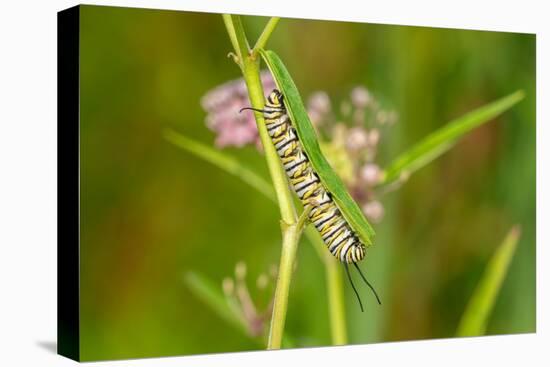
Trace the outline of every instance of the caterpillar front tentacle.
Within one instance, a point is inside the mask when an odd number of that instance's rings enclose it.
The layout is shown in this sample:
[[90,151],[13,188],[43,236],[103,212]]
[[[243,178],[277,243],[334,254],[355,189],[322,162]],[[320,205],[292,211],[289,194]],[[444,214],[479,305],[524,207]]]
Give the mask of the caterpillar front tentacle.
[[[304,209],[295,225],[300,232],[308,222],[312,223],[321,236],[323,241],[332,255],[345,265],[346,271],[349,275],[348,264],[355,264],[365,258],[365,246],[341,212],[330,194],[325,188],[303,149],[297,132],[292,124],[283,101],[284,97],[282,93],[275,89],[269,95],[263,110],[248,107],[240,110],[252,110],[263,113],[267,131],[280,158],[289,181],[290,185],[302,203]],[[362,310],[363,308],[357,292],[352,283]],[[281,222],[283,228],[289,224]],[[366,284],[371,287],[370,283]]]
[[304,206],[304,213],[307,209],[308,216],[303,219],[304,223],[308,220],[316,227],[329,251],[342,262],[349,263],[354,263],[363,259],[365,254],[365,246],[343,216],[330,195],[326,190],[304,151],[297,133],[291,122],[283,101],[284,97],[277,89],[270,93],[262,111],[264,115],[265,122],[268,133],[281,160],[291,186]]

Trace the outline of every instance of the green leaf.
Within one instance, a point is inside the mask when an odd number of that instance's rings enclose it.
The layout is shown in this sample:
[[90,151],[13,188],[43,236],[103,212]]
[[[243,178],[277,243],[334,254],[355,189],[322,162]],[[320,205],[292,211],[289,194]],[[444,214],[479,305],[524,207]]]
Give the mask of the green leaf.
[[354,231],[358,234],[363,243],[367,246],[371,245],[374,231],[364,216],[362,212],[350,195],[342,181],[334,171],[323,155],[321,151],[316,133],[308,116],[297,88],[294,82],[280,58],[273,51],[259,50],[269,68],[279,89],[284,96],[284,103],[292,123],[296,130],[302,146],[310,161],[313,167],[318,174],[326,190],[330,192],[337,206]]
[[520,90],[507,96],[472,111],[448,123],[443,127],[430,134],[407,151],[398,156],[384,171],[382,184],[391,182],[401,177],[401,175],[408,175],[421,168],[449,150],[463,135],[485,123],[507,110],[524,98],[524,92]]
[[492,257],[486,267],[485,271],[472,296],[465,310],[458,327],[457,332],[457,336],[479,336],[485,334],[487,324],[503,282],[509,268],[510,263],[515,252],[520,235],[520,230],[517,225],[511,229],[502,243]]
[[273,201],[276,201],[272,185],[267,181],[252,170],[242,164],[235,158],[211,147],[189,138],[170,129],[164,129],[164,137],[173,144],[209,162],[225,171],[238,177]]

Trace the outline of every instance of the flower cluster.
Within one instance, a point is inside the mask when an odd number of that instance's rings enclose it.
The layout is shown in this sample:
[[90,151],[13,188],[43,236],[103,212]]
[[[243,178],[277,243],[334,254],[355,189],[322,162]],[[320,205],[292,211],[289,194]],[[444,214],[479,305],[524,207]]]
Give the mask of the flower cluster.
[[[380,195],[375,189],[382,179],[382,172],[376,161],[379,143],[386,128],[398,121],[396,112],[382,109],[378,100],[363,85],[353,88],[347,100],[342,101],[337,112],[333,107],[333,103],[326,92],[315,92],[307,99],[307,112],[319,134],[321,148],[332,166],[344,182],[368,219],[375,223],[380,222],[384,214],[384,208],[379,199]],[[249,105],[246,87],[243,78],[223,84],[208,92],[201,101],[203,107],[207,112],[206,125],[217,134],[215,145],[221,147],[233,146],[240,147],[250,144],[261,145],[253,114],[239,114],[240,109]],[[269,72],[264,70],[261,74],[262,83],[265,91],[270,91],[276,86]]]
[[[252,298],[248,287],[246,283],[247,268],[245,262],[240,262],[236,264],[234,278],[228,277],[223,280],[222,284],[222,288],[229,306],[240,315],[246,329],[251,337],[257,337],[263,335],[268,325],[270,319],[273,306],[273,300],[269,301],[267,306],[264,311],[259,311]],[[257,279],[256,286],[260,292],[274,287],[275,282],[277,275],[277,271],[274,264],[270,269],[269,274],[260,274]]]
[[[201,104],[203,108],[207,113],[206,124],[209,129],[216,133],[215,145],[220,148],[232,146],[238,147],[242,147],[248,144],[254,144],[260,148],[260,141],[254,115],[250,113],[238,113],[241,108],[250,106],[246,85],[243,78],[230,81],[211,90],[201,100]],[[262,71],[261,76],[261,80],[265,91],[270,91],[276,87],[269,71]]]
[[359,203],[366,217],[374,223],[380,222],[384,214],[384,208],[379,199],[379,195],[375,189],[382,179],[382,172],[376,161],[379,144],[382,134],[386,127],[394,124],[397,120],[397,114],[393,111],[387,111],[381,108],[377,99],[363,86],[353,88],[348,99],[341,102],[338,114],[333,111],[333,106],[329,97],[325,92],[315,92],[308,100],[307,106],[308,114],[321,136],[321,147],[328,160],[345,183],[354,199]]

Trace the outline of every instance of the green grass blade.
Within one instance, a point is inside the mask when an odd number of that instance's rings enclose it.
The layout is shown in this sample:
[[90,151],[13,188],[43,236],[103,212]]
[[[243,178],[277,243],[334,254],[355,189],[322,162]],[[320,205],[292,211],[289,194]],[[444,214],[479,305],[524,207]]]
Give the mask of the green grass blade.
[[409,175],[415,171],[423,167],[450,149],[458,140],[461,137],[470,131],[491,120],[517,103],[524,98],[524,92],[520,90],[500,99],[474,110],[461,117],[450,122],[443,127],[430,134],[410,149],[399,156],[386,168],[383,174],[383,183],[389,183],[401,177],[402,174]]
[[367,246],[371,244],[374,231],[364,216],[361,210],[348,192],[344,184],[332,168],[322,153],[319,145],[317,136],[312,124],[308,116],[300,95],[294,82],[285,66],[277,54],[272,51],[260,50],[261,54],[269,68],[279,89],[283,93],[286,108],[292,123],[296,130],[302,146],[310,161],[320,178],[322,183],[331,194],[335,202],[345,218],[353,229]]
[[[202,159],[206,160],[221,169],[240,178],[246,183],[263,194],[274,202],[277,202],[272,189],[272,185],[247,167],[229,155],[223,154],[212,148],[203,144],[186,137],[169,129],[165,131],[165,138],[177,146],[186,150]],[[305,232],[311,243],[313,244],[321,259],[324,259],[326,248],[323,243],[319,244],[314,238],[319,235],[313,227],[308,226]],[[246,175],[238,174],[241,172],[246,172]],[[244,179],[247,177],[252,177],[252,179]],[[240,168],[234,169],[235,165]]]
[[170,142],[176,146],[185,150],[205,160],[227,172],[238,177],[246,183],[251,186],[270,199],[274,201],[276,200],[272,185],[267,181],[252,170],[245,166],[233,157],[217,150],[209,146],[189,138],[170,129],[164,130],[164,137]]
[[502,243],[497,249],[487,265],[485,271],[472,296],[463,314],[457,330],[457,336],[479,336],[485,334],[487,324],[503,282],[507,273],[511,261],[515,252],[520,235],[520,230],[517,225],[511,229]]

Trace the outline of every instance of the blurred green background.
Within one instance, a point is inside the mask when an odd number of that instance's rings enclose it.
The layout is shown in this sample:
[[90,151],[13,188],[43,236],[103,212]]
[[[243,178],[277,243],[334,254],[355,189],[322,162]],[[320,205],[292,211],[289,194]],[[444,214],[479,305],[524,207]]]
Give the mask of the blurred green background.
[[[201,96],[214,86],[239,76],[239,68],[226,57],[231,47],[220,15],[122,8],[83,6],[81,10],[81,351],[82,360],[127,358],[238,351],[258,349],[258,345],[223,321],[191,293],[182,278],[188,270],[198,271],[221,286],[222,279],[233,274],[236,262],[245,261],[252,298],[268,298],[256,288],[256,277],[278,262],[280,237],[277,208],[269,200],[228,174],[165,141],[161,129],[170,127],[211,146],[215,135],[204,126],[205,113],[199,103]],[[491,255],[513,224],[521,224],[523,234],[488,327],[488,334],[535,332],[535,35],[289,19],[282,19],[267,45],[282,57],[304,96],[323,89],[337,100],[345,98],[353,86],[364,83],[388,107],[398,111],[400,119],[383,141],[381,160],[386,163],[424,136],[456,116],[522,88],[527,98],[495,120],[466,136],[451,152],[414,174],[401,189],[384,197],[386,217],[376,228],[376,243],[363,266],[385,302],[379,308],[365,290],[366,312],[361,314],[349,285],[345,290],[350,343],[358,343],[453,337],[461,315]],[[287,331],[299,346],[328,345],[330,340],[324,270],[313,248],[303,240],[289,300]],[[268,178],[265,162],[254,147],[226,150]],[[268,18],[244,16],[244,25],[252,41],[257,37]]]

